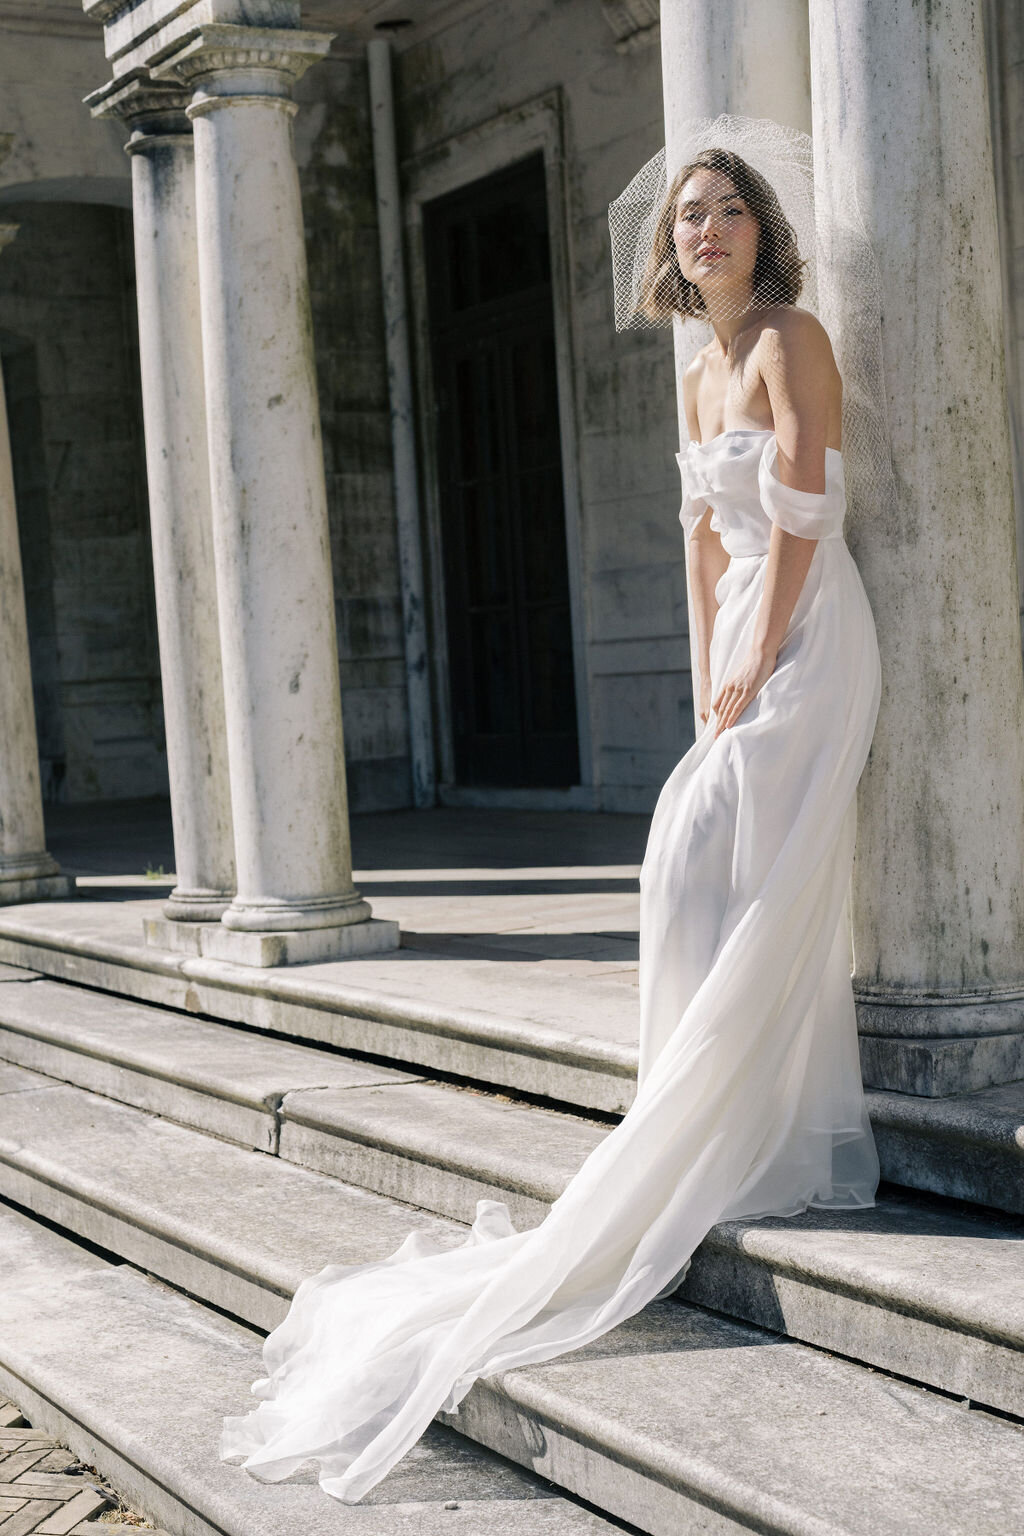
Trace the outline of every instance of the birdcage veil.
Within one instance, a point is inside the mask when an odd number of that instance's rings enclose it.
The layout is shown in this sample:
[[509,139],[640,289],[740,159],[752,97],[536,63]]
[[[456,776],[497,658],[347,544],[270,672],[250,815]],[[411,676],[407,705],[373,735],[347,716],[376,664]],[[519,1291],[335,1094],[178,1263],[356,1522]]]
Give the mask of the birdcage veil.
[[[881,286],[878,265],[852,182],[816,198],[813,144],[809,135],[769,119],[724,114],[687,120],[674,135],[673,160],[678,169],[700,157],[723,170],[731,154],[742,162],[731,179],[757,215],[761,232],[749,307],[770,302],[796,302],[816,315],[828,333],[843,383],[843,454],[848,478],[862,493],[890,502],[895,492],[888,432],[881,338]],[[677,376],[713,334],[698,289],[684,279],[670,244],[674,211],[667,208],[671,180],[663,147],[639,170],[609,207],[615,324],[616,331],[675,326]],[[704,151],[726,151],[725,157],[706,156]]]

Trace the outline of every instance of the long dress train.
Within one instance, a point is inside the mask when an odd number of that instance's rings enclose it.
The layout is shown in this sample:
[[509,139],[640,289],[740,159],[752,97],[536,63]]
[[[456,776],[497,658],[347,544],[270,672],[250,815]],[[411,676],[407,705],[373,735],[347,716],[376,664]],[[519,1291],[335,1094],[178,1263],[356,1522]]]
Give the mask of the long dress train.
[[771,523],[819,541],[770,678],[737,722],[715,739],[713,716],[665,783],[654,812],[640,878],[640,1058],[637,1097],[626,1115],[589,1156],[538,1227],[516,1232],[504,1201],[482,1200],[463,1244],[443,1251],[415,1231],[383,1262],[328,1267],[300,1285],[286,1319],[267,1339],[255,1411],[226,1421],[220,1452],[262,1479],[278,1480],[314,1457],[324,1491],[345,1502],[357,1502],[419,1438],[439,1409],[453,1411],[477,1378],[579,1348],[678,1286],[701,1239],[722,1218],[798,1213],[810,1206],[872,1206],[879,1169],[861,1082],[851,981],[847,899],[855,833],[855,792],[873,734],[880,693],[880,665],[873,618],[857,567],[842,536],[845,496],[842,455],[827,449],[825,492],[796,492],[778,480],[774,432],[732,430],[679,456],[685,494],[680,517],[688,538],[707,500],[731,562],[718,587],[710,666],[715,689],[746,651],[761,596]]

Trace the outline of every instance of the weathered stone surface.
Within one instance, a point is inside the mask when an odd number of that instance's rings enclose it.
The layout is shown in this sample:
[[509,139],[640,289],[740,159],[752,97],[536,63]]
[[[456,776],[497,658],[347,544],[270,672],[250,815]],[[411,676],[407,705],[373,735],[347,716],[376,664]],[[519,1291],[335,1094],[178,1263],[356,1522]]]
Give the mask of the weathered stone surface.
[[436,1425],[360,1506],[342,1506],[325,1496],[308,1475],[280,1484],[259,1483],[216,1458],[221,1418],[250,1404],[248,1385],[261,1373],[260,1340],[249,1331],[125,1266],[115,1267],[11,1211],[0,1210],[0,1387],[18,1382],[19,1395],[35,1421],[63,1438],[83,1461],[96,1466],[135,1505],[177,1536],[342,1536],[351,1530],[362,1536],[478,1536],[482,1529],[504,1536],[610,1536],[609,1522],[553,1492],[549,1485]]
[[388,1256],[414,1227],[429,1233],[443,1246],[460,1241],[461,1228],[317,1174],[153,1118],[134,1109],[38,1077],[35,1089],[21,1075],[17,1090],[6,1096],[0,1134],[0,1194],[263,1329],[277,1325],[299,1280],[330,1262],[357,1262]]
[[[0,1134],[0,1193],[263,1327],[273,1326],[300,1277],[330,1262],[354,1262],[391,1253],[414,1224],[456,1243],[461,1229],[390,1201],[399,1198],[469,1221],[479,1198],[505,1199],[520,1229],[537,1224],[564,1184],[602,1134],[601,1127],[437,1085],[411,1083],[296,1093],[297,1119],[285,1114],[281,1158],[311,1161],[346,1184],[216,1142],[14,1067],[0,1068],[0,1091],[9,1093]],[[1024,1316],[1019,1283],[1024,1226],[905,1197],[859,1212],[814,1212],[788,1220],[722,1224],[698,1251],[682,1294],[701,1303],[1009,1412],[1024,1412]]]
[[[966,1094],[995,1085],[1010,1083],[1024,1077],[1024,1032],[1005,1032],[983,1036],[972,1035],[961,1039],[902,1039],[860,1034],[860,1054],[865,1084],[908,1095],[938,1098]],[[1019,1020],[1023,1011],[1019,1005],[1006,1010],[1009,1017]]]
[[339,1089],[411,1081],[411,1075],[383,1066],[371,1066],[307,1047],[273,1040],[79,988],[39,980],[35,985],[0,989],[0,1058],[231,1140],[268,1152],[277,1149],[278,1106],[285,1093],[332,1085]]
[[943,1529],[965,1536],[980,1532],[1001,1536],[1024,1516],[1024,1437],[1017,1426],[825,1354],[701,1312],[662,1301],[586,1347],[555,1360],[505,1373],[476,1384],[453,1420],[463,1432],[493,1444],[600,1506],[658,1536],[757,1529],[811,1536],[909,1536]]
[[[543,962],[543,948],[535,965],[484,951],[471,959],[450,953],[442,939],[428,952],[403,948],[387,956],[305,965],[299,970],[265,972],[220,961],[175,956],[144,945],[139,919],[160,913],[157,903],[76,902],[73,908],[57,904],[0,912],[0,960],[34,967],[49,975],[169,1006],[476,1079],[601,1110],[627,1109],[635,1090],[637,997],[633,968],[626,962],[565,975]],[[549,937],[545,948],[562,943],[578,954],[594,936],[578,932],[579,918],[562,918],[567,938]],[[438,961],[444,958],[444,997],[437,998]],[[529,934],[523,938],[524,956],[530,953]],[[517,913],[504,916],[505,924],[516,924]]]
[[845,1212],[811,1211],[798,1218],[724,1223],[715,1228],[696,1254],[679,1292],[682,1297],[970,1399],[1024,1417],[1024,1222],[957,1210],[939,1202],[892,1195],[870,1210]]
[[1024,1215],[1024,1080],[979,1091],[936,1100],[877,1090],[868,1091],[867,1097],[884,1177],[894,1182]]
[[590,1151],[606,1135],[606,1129],[564,1114],[503,1102],[477,1092],[431,1084],[415,1083],[360,1090],[321,1089],[288,1093],[281,1106],[281,1157],[465,1222],[472,1222],[478,1198],[505,1199],[518,1227],[537,1225]]

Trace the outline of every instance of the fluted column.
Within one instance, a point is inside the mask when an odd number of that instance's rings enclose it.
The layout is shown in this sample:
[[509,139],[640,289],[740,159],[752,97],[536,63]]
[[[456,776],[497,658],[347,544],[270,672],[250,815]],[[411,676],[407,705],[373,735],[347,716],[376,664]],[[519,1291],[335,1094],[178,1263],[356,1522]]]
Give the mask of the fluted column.
[[[723,113],[769,118],[809,134],[811,126],[807,0],[723,0],[713,5],[704,0],[661,0],[660,13],[667,174],[670,182],[682,164],[681,127],[691,117],[716,117]],[[689,436],[683,401],[682,374],[686,360],[676,328],[676,380],[680,446],[684,448]],[[694,695],[694,723],[699,732],[699,699]],[[687,563],[688,612],[693,610]]]
[[[232,823],[211,516],[199,296],[192,132],[185,110],[189,95],[180,87],[157,86],[138,79],[106,87],[87,98],[94,116],[117,116],[132,130],[126,149],[131,155],[139,337],[151,534],[177,883],[163,910],[170,922],[218,922],[235,891]],[[157,945],[191,947],[189,930],[176,933],[169,923],[149,922],[146,937]]]
[[[46,850],[36,728],[14,482],[3,379],[0,370],[0,905],[63,897],[73,892],[74,880],[62,874],[57,863]],[[18,225],[0,225],[0,252],[15,237]]]
[[854,874],[855,986],[867,1083],[935,1096],[1024,1076],[1024,684],[1020,657],[1010,451],[1008,440],[997,228],[980,9],[976,4],[892,5],[890,0],[810,0],[815,151],[818,193],[842,208],[855,185],[881,272],[886,401],[896,480],[892,497],[850,505],[848,534],[873,606],[882,654],[883,693],[875,736],[859,798],[859,832]]
[[333,957],[397,945],[397,924],[375,922],[352,882],[337,646],[325,488],[302,214],[292,136],[291,83],[328,50],[330,36],[296,30],[207,25],[152,73],[184,83],[193,94],[188,110],[194,128],[200,286],[215,550],[238,890],[209,952],[255,964]]

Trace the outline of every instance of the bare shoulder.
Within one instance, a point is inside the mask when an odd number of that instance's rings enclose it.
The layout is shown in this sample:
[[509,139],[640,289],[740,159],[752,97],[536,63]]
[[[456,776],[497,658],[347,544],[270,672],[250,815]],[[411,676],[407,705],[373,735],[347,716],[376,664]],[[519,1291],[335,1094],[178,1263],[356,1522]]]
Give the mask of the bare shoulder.
[[795,305],[776,305],[768,312],[758,338],[758,349],[766,360],[822,368],[834,367],[834,356],[830,338],[825,328],[811,311]]

